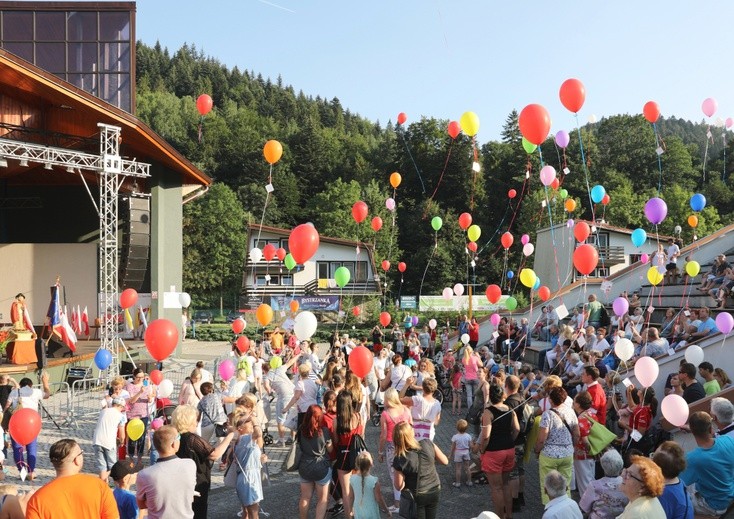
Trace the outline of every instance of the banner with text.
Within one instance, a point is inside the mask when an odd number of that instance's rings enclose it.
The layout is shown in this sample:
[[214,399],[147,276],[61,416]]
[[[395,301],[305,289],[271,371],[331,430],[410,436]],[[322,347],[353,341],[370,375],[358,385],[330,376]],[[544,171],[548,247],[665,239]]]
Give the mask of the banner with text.
[[[469,296],[455,296],[448,300],[444,299],[443,296],[421,296],[420,301],[419,308],[421,312],[435,311],[440,312],[467,312],[469,307]],[[473,311],[489,312],[496,312],[506,310],[505,301],[509,296],[503,295],[498,303],[490,304],[485,295],[474,295],[472,298],[472,307]]]
[[289,311],[290,302],[293,300],[298,301],[300,310],[317,311],[325,312],[330,311],[334,312],[339,311],[340,305],[340,297],[331,295],[329,296],[270,296],[270,305],[274,311]]

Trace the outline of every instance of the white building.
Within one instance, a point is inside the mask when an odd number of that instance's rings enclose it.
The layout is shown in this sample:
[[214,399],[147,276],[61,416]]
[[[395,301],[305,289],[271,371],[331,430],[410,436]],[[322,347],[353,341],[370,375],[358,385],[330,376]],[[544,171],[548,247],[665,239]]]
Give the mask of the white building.
[[[582,244],[575,239],[572,229],[565,223],[537,230],[533,270],[541,280],[541,284],[549,287],[551,293],[581,277],[573,265],[573,253],[576,247]],[[591,233],[585,242],[594,245],[599,252],[598,268],[588,276],[592,278],[605,278],[639,261],[642,254],[646,253],[651,256],[657,248],[657,238],[667,247],[668,236],[648,234],[647,241],[640,247],[634,246],[631,240],[632,230],[611,225],[604,222],[585,222],[591,227]]]
[[[250,260],[250,249],[255,248],[262,250],[268,244],[272,244],[276,249],[283,248],[287,253],[290,230],[254,224],[249,226],[240,304],[240,309],[252,309],[263,303],[269,304],[277,311],[291,299],[296,299],[303,309],[339,310],[339,296],[365,297],[381,294],[380,279],[376,272],[372,247],[362,242],[320,236],[320,244],[314,256],[303,265],[298,265],[290,272],[276,256],[271,262],[263,258],[255,264]],[[350,271],[350,281],[344,288],[338,287],[334,279],[335,271],[343,265]]]

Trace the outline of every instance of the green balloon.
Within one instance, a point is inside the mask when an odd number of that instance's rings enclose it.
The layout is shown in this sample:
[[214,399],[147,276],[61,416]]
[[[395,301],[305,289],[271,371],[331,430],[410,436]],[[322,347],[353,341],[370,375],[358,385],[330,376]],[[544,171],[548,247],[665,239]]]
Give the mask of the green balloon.
[[562,188],[562,189],[559,190],[559,194],[561,198],[562,199],[566,199],[568,195],[568,194],[567,190]]
[[350,281],[351,275],[349,270],[346,267],[342,266],[337,268],[334,274],[334,278],[338,287],[343,288]]
[[516,309],[517,307],[518,302],[517,301],[514,297],[510,296],[505,302],[505,304],[508,310],[512,311]]
[[296,267],[296,262],[292,255],[289,252],[284,259],[284,263],[286,267],[289,271]]
[[522,145],[527,154],[531,154],[537,149],[537,145],[534,144],[530,142],[524,137],[522,137]]
[[441,217],[437,216],[436,216],[432,218],[431,223],[432,228],[436,231],[440,230],[442,226],[442,221]]

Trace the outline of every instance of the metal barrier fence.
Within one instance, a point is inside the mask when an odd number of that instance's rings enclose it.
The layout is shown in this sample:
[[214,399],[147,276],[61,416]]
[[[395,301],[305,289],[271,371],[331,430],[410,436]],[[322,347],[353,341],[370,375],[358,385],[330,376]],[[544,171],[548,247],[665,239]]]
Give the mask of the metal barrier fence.
[[85,378],[74,381],[71,386],[69,425],[78,429],[80,420],[96,420],[103,405],[103,401],[107,393],[107,386],[105,381],[98,378]]
[[69,385],[67,382],[49,383],[51,398],[39,401],[43,419],[44,418],[52,421],[56,427],[60,429],[70,426],[70,406],[71,398]]

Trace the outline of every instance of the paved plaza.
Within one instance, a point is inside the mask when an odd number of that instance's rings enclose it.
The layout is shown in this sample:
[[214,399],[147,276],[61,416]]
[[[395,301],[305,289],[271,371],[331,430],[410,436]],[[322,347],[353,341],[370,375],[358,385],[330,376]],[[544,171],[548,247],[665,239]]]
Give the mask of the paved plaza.
[[[22,491],[45,484],[55,476],[48,458],[48,449],[56,440],[71,437],[77,440],[86,454],[84,472],[96,473],[92,451],[92,438],[100,402],[105,390],[101,387],[79,395],[72,404],[67,393],[59,391],[43,403],[60,428],[56,427],[48,415],[44,415],[43,428],[39,437],[38,460],[36,471],[37,480],[21,482],[11,459],[6,463],[7,472],[6,483],[18,484]],[[263,511],[273,518],[287,518],[296,516],[299,491],[299,479],[297,473],[285,473],[283,466],[289,448],[266,446],[265,451],[269,458],[267,465],[271,483],[264,483],[264,500],[261,504]],[[450,465],[437,468],[443,484],[438,518],[471,519],[482,511],[492,509],[488,485],[463,486],[459,489],[453,487],[454,468]],[[204,360],[211,371],[217,359],[228,355],[229,345],[222,343],[202,343],[187,341],[184,346],[184,354],[178,359],[164,363],[164,374],[175,383],[176,393],[182,380],[193,368],[196,360]],[[235,517],[240,508],[234,489],[223,487],[223,474],[215,463],[212,472],[212,490],[209,503],[209,517],[214,519]],[[526,507],[514,517],[541,517],[543,509],[540,500],[537,462],[532,455],[526,467]],[[436,443],[448,456],[458,417],[451,415],[449,403],[444,408],[441,422],[437,428]],[[376,463],[373,473],[380,478],[386,501],[390,503],[391,491],[385,464]],[[376,461],[379,429],[370,423],[366,428],[366,442]],[[270,432],[277,436],[274,424],[270,428]]]

